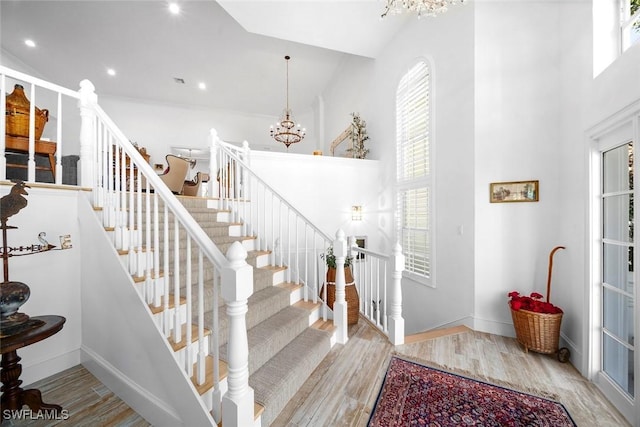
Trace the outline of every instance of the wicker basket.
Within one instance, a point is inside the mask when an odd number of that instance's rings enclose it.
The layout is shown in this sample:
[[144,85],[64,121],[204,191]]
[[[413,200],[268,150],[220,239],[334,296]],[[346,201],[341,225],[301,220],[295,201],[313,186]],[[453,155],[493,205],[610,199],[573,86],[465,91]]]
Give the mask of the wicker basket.
[[525,349],[525,353],[529,350],[547,354],[558,352],[560,329],[563,313],[556,313],[552,314],[540,313],[524,310],[514,310],[510,307],[517,340]]
[[[7,135],[21,137],[29,137],[30,105],[29,100],[27,99],[22,86],[16,83],[13,92],[6,97],[6,105],[5,132]],[[35,107],[35,140],[40,140],[46,123],[48,121],[49,111],[45,109],[40,109]]]
[[[345,267],[345,280],[346,284],[345,289],[345,298],[347,305],[347,322],[349,325],[358,323],[359,315],[359,298],[353,277],[351,272],[350,267]],[[335,269],[330,268],[327,272],[327,281],[326,285],[327,289],[327,306],[332,310],[335,300]],[[320,292],[320,297],[323,298],[324,294],[324,284]]]

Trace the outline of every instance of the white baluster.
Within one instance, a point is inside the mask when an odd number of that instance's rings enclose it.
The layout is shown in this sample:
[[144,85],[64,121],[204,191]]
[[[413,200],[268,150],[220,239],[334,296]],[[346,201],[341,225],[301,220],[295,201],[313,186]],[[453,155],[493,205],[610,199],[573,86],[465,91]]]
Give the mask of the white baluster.
[[347,309],[347,304],[345,298],[345,287],[346,283],[344,269],[345,260],[347,253],[347,246],[345,238],[345,234],[343,230],[339,229],[336,234],[336,238],[333,243],[333,251],[336,258],[335,300],[333,308],[334,324],[337,328],[336,341],[341,344],[345,344],[348,340]]
[[95,173],[95,153],[94,149],[95,143],[95,122],[96,118],[93,107],[98,103],[94,85],[88,80],[82,80],[80,83],[80,95],[79,106],[81,118],[80,143],[80,158],[78,164],[80,175],[80,186],[93,188],[96,183],[94,179]]
[[230,248],[227,254],[229,265],[222,269],[222,295],[227,305],[227,313],[229,317],[228,372],[228,390],[222,400],[222,424],[229,426],[250,426],[254,424],[254,392],[248,383],[249,374],[248,369],[248,347],[246,323],[247,301],[253,292],[253,268],[246,263],[247,252],[239,242],[235,242]]
[[[6,117],[6,77],[3,73],[0,77],[0,117]],[[5,151],[6,147],[5,142],[5,136],[0,136],[0,180],[2,181],[6,180],[6,160]],[[5,135],[6,133],[6,121],[0,121],[0,135]]]
[[402,252],[401,246],[397,243],[394,248],[393,255],[393,279],[391,297],[391,302],[389,305],[389,338],[392,344],[396,345],[400,345],[404,343],[404,320],[402,317],[402,294],[401,285],[402,273],[404,269],[405,258]]
[[213,127],[210,131],[210,135],[211,139],[210,144],[209,172],[210,178],[208,184],[208,193],[209,197],[213,198],[220,197],[219,188],[217,184],[217,155],[218,141],[217,132]]
[[35,182],[36,178],[36,174],[35,153],[35,106],[36,102],[35,93],[35,84],[30,84],[30,96],[29,125],[28,152],[28,163],[27,161],[28,169],[28,182]]
[[56,160],[56,164],[55,168],[56,172],[54,181],[58,185],[62,184],[62,165],[61,161],[63,149],[62,126],[63,121],[62,100],[62,94],[58,91],[57,98],[57,126],[56,135],[57,147],[55,156]]

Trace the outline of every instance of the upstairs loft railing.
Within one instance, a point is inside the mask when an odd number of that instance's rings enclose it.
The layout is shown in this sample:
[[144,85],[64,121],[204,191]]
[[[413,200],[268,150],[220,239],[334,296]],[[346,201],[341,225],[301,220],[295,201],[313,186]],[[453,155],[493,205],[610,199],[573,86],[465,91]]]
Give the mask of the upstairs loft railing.
[[[7,149],[16,156],[26,157],[26,164],[18,163],[14,166],[26,170],[26,182],[36,182],[36,170],[48,170],[48,182],[61,184],[63,179],[62,154],[66,147],[66,140],[78,139],[78,127],[73,128],[76,134],[72,136],[68,129],[63,129],[62,122],[63,116],[74,117],[79,125],[79,118],[77,106],[80,96],[79,91],[74,91],[16,71],[0,66],[0,116],[7,118],[0,121],[0,180],[7,180]],[[14,109],[7,111],[6,98],[9,93],[13,92],[17,84],[22,85],[26,96],[30,102],[28,111]],[[46,135],[52,136],[55,142],[50,141],[51,137],[36,140],[36,104],[49,105],[56,107],[48,109],[48,120],[37,124],[44,127],[47,131]],[[39,156],[38,160],[43,160],[42,166],[36,164],[36,156]],[[11,116],[11,129],[6,128],[10,115]],[[14,135],[25,135],[18,138]]]
[[[36,176],[33,110],[38,98],[36,93],[51,91],[58,100],[58,108],[53,115],[56,119],[57,148],[56,159],[60,156],[63,142],[70,138],[63,130],[63,112],[66,119],[75,116],[79,125],[68,133],[79,135],[80,153],[80,186],[92,189],[91,202],[107,231],[112,232],[114,247],[127,258],[126,265],[141,296],[153,308],[163,308],[163,314],[157,322],[158,328],[174,345],[185,344],[175,361],[199,385],[204,384],[207,359],[212,358],[214,387],[205,406],[213,411],[215,422],[223,421],[225,425],[248,425],[254,421],[253,391],[248,384],[248,356],[245,317],[248,297],[253,293],[252,268],[246,262],[247,253],[240,243],[234,244],[225,257],[170,190],[166,186],[138,151],[99,106],[93,85],[87,79],[81,82],[79,91],[73,91],[0,66],[0,110],[6,115],[6,83],[18,81],[26,87],[30,94],[31,107],[28,155],[28,182],[35,182]],[[220,292],[225,300],[230,329],[228,362],[227,391],[223,394],[220,380],[218,311]],[[0,179],[6,179],[5,120],[0,126]],[[204,305],[213,307],[212,324],[204,324]],[[63,107],[63,96],[75,100],[80,111]],[[62,172],[61,162],[57,160],[55,183],[60,185]],[[213,289],[213,299],[206,299],[205,289]],[[197,285],[196,295],[192,295],[192,285]],[[177,309],[184,300],[185,310]]]

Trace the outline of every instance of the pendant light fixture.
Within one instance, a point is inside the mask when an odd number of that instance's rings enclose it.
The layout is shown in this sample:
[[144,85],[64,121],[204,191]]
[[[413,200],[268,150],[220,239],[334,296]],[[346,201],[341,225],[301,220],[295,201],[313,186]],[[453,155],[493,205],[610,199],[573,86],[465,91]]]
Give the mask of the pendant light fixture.
[[284,143],[288,151],[289,145],[302,141],[306,132],[306,128],[301,128],[300,123],[296,124],[291,110],[289,106],[289,63],[290,57],[288,55],[284,57],[286,61],[286,107],[279,122],[274,126],[272,125],[270,129],[270,135],[278,142]]

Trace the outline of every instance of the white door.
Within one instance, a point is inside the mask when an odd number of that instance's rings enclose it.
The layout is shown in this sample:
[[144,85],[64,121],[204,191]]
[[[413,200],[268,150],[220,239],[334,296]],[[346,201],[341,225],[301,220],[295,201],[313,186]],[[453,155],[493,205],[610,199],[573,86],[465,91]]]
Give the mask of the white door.
[[636,315],[635,290],[634,219],[634,200],[635,196],[634,173],[634,143],[629,141],[603,147],[599,152],[600,173],[599,188],[600,199],[599,208],[599,237],[598,260],[599,279],[594,300],[598,302],[594,311],[600,315],[596,318],[598,334],[594,341],[597,364],[596,382],[607,397],[624,415],[633,424],[637,413],[635,381],[635,372],[638,364],[635,349],[635,335]]

